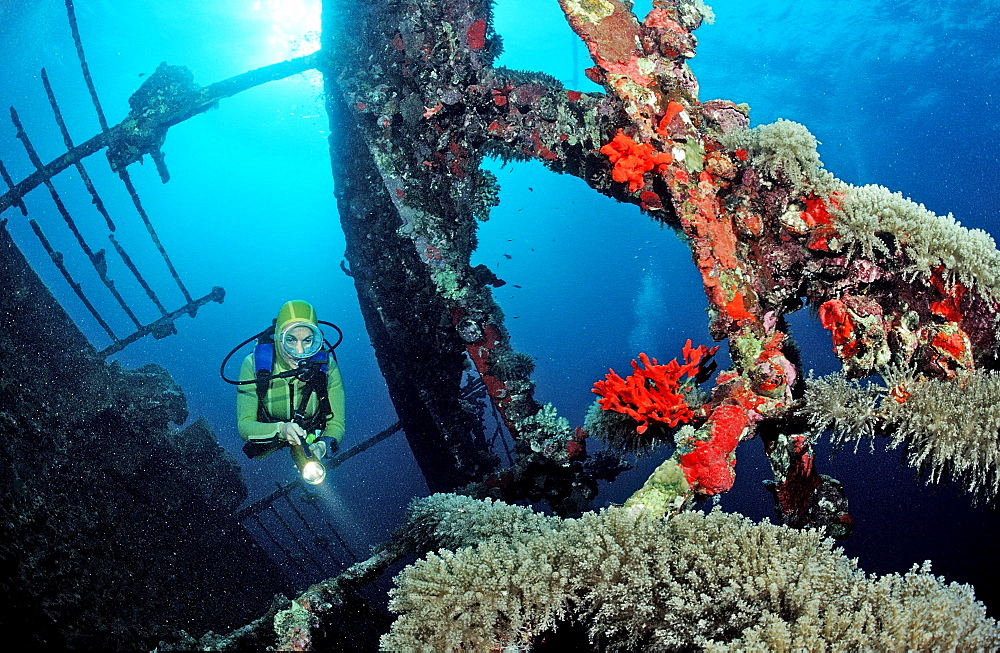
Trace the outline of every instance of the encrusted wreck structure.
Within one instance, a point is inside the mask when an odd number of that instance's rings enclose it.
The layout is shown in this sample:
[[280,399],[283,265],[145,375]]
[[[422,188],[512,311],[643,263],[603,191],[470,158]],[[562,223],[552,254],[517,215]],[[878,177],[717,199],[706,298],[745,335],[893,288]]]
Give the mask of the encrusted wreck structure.
[[[292,651],[335,647],[359,604],[355,591],[396,561],[443,548],[403,573],[391,607],[404,614],[381,644],[388,648],[527,647],[563,636],[605,647],[812,646],[833,642],[864,647],[996,647],[1000,633],[966,589],[947,586],[924,569],[869,582],[814,532],[803,534],[716,516],[674,518],[694,501],[727,492],[734,482],[736,446],[759,435],[771,463],[775,504],[783,524],[845,538],[853,527],[843,486],[817,470],[811,443],[825,429],[845,439],[887,434],[910,447],[912,462],[938,478],[949,473],[989,499],[996,497],[1000,383],[997,364],[1000,255],[988,234],[968,230],[882,187],[851,187],[823,169],[809,130],[788,120],[749,129],[748,107],[726,100],[702,100],[687,61],[695,55],[695,31],[710,11],[698,0],[657,0],[642,21],[623,0],[559,0],[562,10],[594,60],[586,73],[605,93],[570,90],[545,75],[494,67],[500,45],[486,0],[410,0],[358,4],[327,0],[321,51],[203,88],[178,67],[161,66],[140,89],[128,121],[106,129],[81,157],[106,146],[119,169],[147,153],[167,180],[160,148],[170,126],[249,86],[315,67],[324,75],[334,177],[348,260],[364,319],[403,430],[431,490],[474,497],[437,496],[414,505],[409,521],[370,559],[288,601],[276,601],[264,616],[227,636],[179,637],[177,648],[276,645]],[[486,156],[537,160],[645,213],[684,236],[704,284],[714,340],[728,343],[732,367],[718,372],[707,395],[696,388],[712,377],[714,348],[688,342],[679,361],[663,364],[643,353],[627,378],[611,372],[593,388],[600,397],[584,425],[574,426],[534,399],[531,357],[513,350],[492,290],[503,284],[488,268],[470,265],[478,225],[497,201],[496,180],[480,166]],[[673,453],[623,507],[569,521],[499,504],[544,500],[561,517],[585,512],[601,479],[612,480],[625,468],[620,453],[673,441]],[[784,317],[807,306],[817,313],[843,366],[843,375],[808,381],[804,375]],[[503,465],[488,445],[477,411],[460,389],[467,368],[475,369],[516,448],[513,465]],[[682,571],[709,531],[749,566],[723,570],[700,559],[699,580]],[[71,159],[39,167],[39,178],[13,184],[0,201],[4,210]],[[851,603],[816,605],[827,583],[856,586]],[[601,541],[597,557],[558,554],[563,548],[581,550]],[[687,598],[712,595],[719,602],[692,607]],[[610,444],[604,452],[587,451],[594,436]],[[757,579],[738,592],[725,578]],[[904,617],[884,605],[908,606]],[[804,564],[817,572],[794,577]]]
[[[594,60],[586,75],[606,88],[606,94],[581,93],[540,75],[492,67],[500,41],[490,28],[488,2],[398,3],[341,11],[349,40],[329,30],[328,107],[334,120],[336,177],[352,266],[363,306],[387,379],[399,378],[390,361],[410,361],[417,350],[420,375],[445,396],[454,396],[463,351],[474,362],[522,453],[516,470],[490,475],[485,493],[503,499],[546,496],[563,513],[584,504],[593,480],[618,469],[587,458],[586,435],[533,400],[529,366],[512,350],[490,288],[500,283],[486,270],[469,266],[478,220],[486,219],[496,184],[479,166],[484,156],[537,159],[556,172],[577,175],[599,192],[634,205],[685,235],[704,283],[714,339],[728,341],[733,367],[719,373],[710,396],[678,420],[663,420],[664,411],[689,404],[667,386],[681,384],[679,368],[670,372],[647,360],[642,383],[610,377],[600,384],[604,410],[631,416],[631,424],[597,413],[588,430],[610,436],[637,429],[634,439],[677,436],[677,451],[630,502],[661,514],[683,508],[691,498],[725,492],[733,485],[733,454],[738,443],[760,433],[776,476],[772,487],[782,520],[794,526],[816,525],[844,537],[852,525],[840,483],[816,472],[809,434],[826,423],[811,409],[802,412],[804,380],[783,316],[807,306],[819,314],[849,377],[904,370],[890,391],[899,404],[916,385],[980,375],[995,382],[999,256],[988,234],[968,230],[880,187],[851,188],[823,169],[807,128],[787,120],[749,130],[748,107],[723,100],[700,101],[697,81],[687,67],[706,8],[699,2],[658,2],[641,23],[625,2],[566,2],[560,4]],[[393,391],[397,407],[416,406],[439,424],[462,424],[462,406],[426,402],[427,386]],[[492,468],[483,453],[456,445],[442,432],[435,460],[480,475]],[[887,406],[873,405],[869,412],[873,429]],[[969,480],[990,474],[988,468],[970,470]],[[647,432],[647,416],[658,426]]]
[[[130,371],[106,362],[67,316],[15,246],[6,230],[0,227],[0,313],[3,356],[0,364],[0,446],[3,452],[2,519],[4,536],[0,546],[5,612],[0,627],[4,641],[17,648],[131,649],[150,645],[171,632],[237,626],[267,608],[275,592],[288,591],[283,574],[232,515],[248,494],[235,459],[219,446],[208,423],[200,419],[180,430],[169,426],[187,421],[185,394],[161,365],[151,364]],[[220,565],[220,552],[240,550],[246,566]]]
[[[520,467],[494,475],[472,492],[508,499],[547,497],[556,509],[571,513],[602,473],[615,474],[614,465],[591,465],[584,447],[588,433],[639,447],[657,437],[676,439],[675,452],[625,506],[650,518],[680,511],[693,498],[723,493],[732,486],[736,445],[759,434],[772,463],[776,507],[786,525],[820,527],[837,538],[849,534],[852,523],[842,486],[816,470],[810,444],[816,433],[832,425],[846,436],[869,435],[905,424],[903,438],[953,440],[949,427],[929,426],[924,405],[909,400],[924,387],[957,394],[974,382],[996,395],[998,254],[988,234],[966,230],[881,187],[850,187],[823,169],[808,129],[787,120],[749,130],[748,107],[723,100],[702,101],[686,60],[695,55],[694,31],[706,16],[702,3],[661,0],[640,23],[626,2],[565,2],[561,6],[594,60],[586,75],[606,88],[607,94],[580,93],[542,75],[493,68],[498,46],[485,2],[403,2],[348,10],[346,21],[354,38],[327,41],[336,53],[327,75],[335,163],[340,204],[354,269],[380,270],[380,275],[354,277],[381,360],[408,360],[407,351],[435,352],[420,367],[429,379],[456,379],[463,347],[481,375],[522,454]],[[644,360],[627,380],[612,373],[595,388],[603,398],[583,431],[533,401],[529,366],[512,350],[490,290],[498,280],[469,264],[477,219],[483,219],[495,197],[494,182],[478,165],[487,154],[510,159],[536,158],[555,171],[579,176],[598,191],[634,205],[685,235],[704,283],[714,339],[728,340],[733,366],[719,374],[708,399],[693,400],[690,380],[700,381],[705,348],[685,349],[685,365]],[[431,647],[529,645],[553,629],[565,636],[574,623],[587,629],[589,641],[608,646],[690,646],[725,640],[738,647],[741,635],[716,631],[602,629],[601,622],[624,605],[595,604],[565,587],[581,582],[570,560],[541,564],[565,580],[563,599],[554,588],[532,590],[519,569],[533,555],[521,550],[541,535],[511,535],[503,527],[513,551],[510,565],[496,563],[496,543],[433,543],[479,559],[466,568],[452,555],[429,559],[405,573],[394,608],[411,615],[382,645]],[[883,390],[833,381],[806,383],[783,316],[807,305],[818,313],[850,378],[882,374]],[[995,495],[996,420],[988,415],[975,425],[994,436],[914,450],[914,462],[957,472],[971,486]],[[315,587],[275,621],[280,642],[305,648],[357,574]],[[992,621],[979,635],[934,624],[930,641],[987,642],[997,638]],[[793,615],[781,632],[767,631],[760,641],[812,644]],[[858,631],[833,627],[830,639],[880,647]],[[490,469],[481,454],[464,452],[477,471]],[[397,272],[387,281],[383,267],[390,257]],[[756,612],[747,624],[776,623]],[[422,518],[415,515],[409,528],[425,533]],[[516,606],[550,606],[530,615]],[[656,609],[643,623],[659,623]]]

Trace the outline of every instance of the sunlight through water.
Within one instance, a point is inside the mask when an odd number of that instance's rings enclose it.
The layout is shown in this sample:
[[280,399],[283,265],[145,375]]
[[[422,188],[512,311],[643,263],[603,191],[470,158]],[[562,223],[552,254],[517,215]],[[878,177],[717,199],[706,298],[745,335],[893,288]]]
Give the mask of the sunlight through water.
[[321,0],[254,0],[252,10],[260,13],[261,20],[270,23],[270,33],[267,38],[267,51],[271,60],[280,61],[311,54],[320,48],[321,17]]

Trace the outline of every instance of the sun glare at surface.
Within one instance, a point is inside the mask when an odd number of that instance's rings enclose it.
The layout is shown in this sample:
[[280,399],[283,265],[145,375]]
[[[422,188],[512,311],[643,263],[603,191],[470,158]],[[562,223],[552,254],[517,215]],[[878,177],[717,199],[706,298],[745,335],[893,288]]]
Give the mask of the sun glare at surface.
[[310,54],[320,48],[321,15],[321,0],[255,0],[252,6],[253,11],[260,12],[261,19],[270,25],[270,34],[267,40],[268,53],[273,61],[280,61]]

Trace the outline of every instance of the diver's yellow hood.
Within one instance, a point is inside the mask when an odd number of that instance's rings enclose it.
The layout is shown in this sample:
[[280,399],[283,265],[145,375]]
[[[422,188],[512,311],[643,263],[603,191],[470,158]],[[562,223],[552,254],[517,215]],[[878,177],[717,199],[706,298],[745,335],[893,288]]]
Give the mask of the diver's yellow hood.
[[322,333],[319,329],[315,309],[308,303],[301,300],[293,300],[285,303],[280,309],[277,316],[274,335],[275,349],[279,354],[278,358],[282,368],[288,369],[290,365],[294,365],[289,354],[281,344],[283,331],[291,325],[304,323],[313,327],[318,340],[317,349],[322,343]]
[[305,322],[318,327],[316,312],[312,306],[307,302],[300,300],[291,300],[282,305],[278,313],[276,323],[275,338],[278,338],[284,329],[292,323]]

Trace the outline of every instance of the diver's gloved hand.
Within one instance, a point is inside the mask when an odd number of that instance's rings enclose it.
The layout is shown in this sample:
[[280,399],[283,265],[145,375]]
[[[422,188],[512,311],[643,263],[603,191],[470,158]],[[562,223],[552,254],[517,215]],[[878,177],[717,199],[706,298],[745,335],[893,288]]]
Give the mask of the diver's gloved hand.
[[298,445],[303,443],[307,433],[297,424],[293,422],[281,422],[278,428],[278,437],[292,445]]
[[318,440],[311,445],[310,446],[310,451],[313,456],[321,460],[331,458],[335,455],[339,448],[338,441],[331,439],[329,440]]
[[339,443],[333,439],[327,440],[318,440],[310,445],[310,453],[319,460],[333,458],[336,454],[339,448]]
[[327,454],[327,443],[322,440],[318,440],[309,445],[310,454],[317,459],[322,460]]

